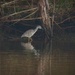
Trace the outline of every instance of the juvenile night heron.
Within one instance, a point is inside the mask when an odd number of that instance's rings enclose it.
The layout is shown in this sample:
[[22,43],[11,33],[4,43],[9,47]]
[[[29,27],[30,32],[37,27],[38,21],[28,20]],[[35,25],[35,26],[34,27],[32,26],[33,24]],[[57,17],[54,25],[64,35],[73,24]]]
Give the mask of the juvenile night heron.
[[31,37],[36,33],[38,29],[42,29],[42,27],[41,26],[37,26],[35,29],[30,29],[26,31],[26,32],[22,34],[21,38],[23,39],[21,40],[27,40],[28,42],[33,40],[32,39]]

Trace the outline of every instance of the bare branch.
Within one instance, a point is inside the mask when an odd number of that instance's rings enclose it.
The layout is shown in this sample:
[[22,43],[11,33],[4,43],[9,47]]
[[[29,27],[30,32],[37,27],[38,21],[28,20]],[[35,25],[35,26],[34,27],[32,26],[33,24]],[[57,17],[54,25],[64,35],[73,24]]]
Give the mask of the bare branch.
[[75,27],[75,26],[70,26],[66,27],[61,28],[63,29],[66,29]]
[[15,1],[7,2],[1,5],[1,7],[3,7],[7,5],[13,4],[14,3],[19,1],[17,0],[13,0]]
[[12,14],[2,17],[1,19],[7,18],[11,16],[12,16],[25,12],[31,11],[37,9],[37,6],[36,8],[32,8],[27,10],[19,11],[21,12],[16,12]]
[[24,20],[28,21],[26,20],[32,20],[41,19],[41,17],[36,17],[38,18],[31,18],[25,19],[21,19],[9,20],[4,20],[1,22],[11,22],[22,21],[26,21]]
[[[32,13],[22,18],[23,19],[24,19],[32,15],[37,12],[37,10]],[[21,22],[21,19],[19,20],[13,24],[13,25],[19,22],[20,20]]]
[[71,17],[69,17],[59,23],[56,24],[60,24],[70,19],[75,18],[75,16]]
[[61,29],[63,28],[60,26],[59,25],[55,20],[54,23]]

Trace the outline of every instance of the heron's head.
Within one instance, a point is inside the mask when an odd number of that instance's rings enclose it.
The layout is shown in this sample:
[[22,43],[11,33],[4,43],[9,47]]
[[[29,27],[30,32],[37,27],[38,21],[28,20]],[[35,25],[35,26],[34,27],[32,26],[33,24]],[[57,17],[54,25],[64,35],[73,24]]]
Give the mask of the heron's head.
[[37,26],[38,29],[42,29],[42,27],[41,26]]

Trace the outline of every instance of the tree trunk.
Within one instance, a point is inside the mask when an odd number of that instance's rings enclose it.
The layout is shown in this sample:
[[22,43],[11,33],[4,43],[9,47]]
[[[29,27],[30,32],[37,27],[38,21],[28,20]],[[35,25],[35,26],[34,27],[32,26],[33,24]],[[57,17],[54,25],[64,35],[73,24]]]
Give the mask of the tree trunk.
[[49,15],[48,11],[49,13],[49,5],[48,0],[39,0],[39,5],[40,13],[42,14],[40,14],[42,18],[43,26],[45,30],[48,37],[50,37],[52,32],[51,29],[51,21]]

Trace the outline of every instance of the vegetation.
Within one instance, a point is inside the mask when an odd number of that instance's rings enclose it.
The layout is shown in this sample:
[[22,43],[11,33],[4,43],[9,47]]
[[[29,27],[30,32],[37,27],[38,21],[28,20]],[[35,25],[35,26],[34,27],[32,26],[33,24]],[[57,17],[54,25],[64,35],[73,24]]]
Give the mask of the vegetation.
[[[29,23],[30,20],[32,24],[34,22],[32,21],[38,20],[42,19],[41,18],[39,11],[40,11],[39,4],[39,0],[1,0],[0,3],[0,28],[2,28],[2,27],[5,23],[8,27],[8,25],[11,21],[11,25],[15,25],[17,23],[21,22],[22,26],[23,24],[23,22]],[[49,2],[49,7],[50,7],[49,11],[50,19],[54,20],[53,21],[53,25],[54,24],[60,28],[61,29],[64,27],[60,25],[63,23],[72,21],[73,24],[75,20],[74,12],[75,14],[74,10],[75,4],[74,0],[48,0]],[[67,27],[67,29],[69,25],[68,23]]]
[[[35,7],[38,7],[38,0],[20,0],[22,1],[14,0],[9,1],[11,0],[3,0],[5,1],[2,0],[0,3],[1,6],[0,7],[1,14],[0,12],[1,15],[0,18],[1,16],[0,20],[1,18],[3,22],[3,20],[9,21],[7,20],[11,21],[9,20],[15,21],[22,20],[26,20],[26,18],[31,18],[32,16],[32,19],[31,20],[35,18],[36,20],[35,16],[36,17],[36,15],[34,15],[37,11],[38,13],[38,8]],[[56,14],[55,17],[62,21],[64,19],[63,16],[65,16],[65,18],[71,17],[71,15],[74,11],[74,0],[49,0],[50,8],[50,15],[54,13]],[[55,3],[55,10],[53,13],[54,5]],[[74,19],[75,17],[75,16],[73,17]],[[41,18],[36,18],[38,19],[39,19]]]

